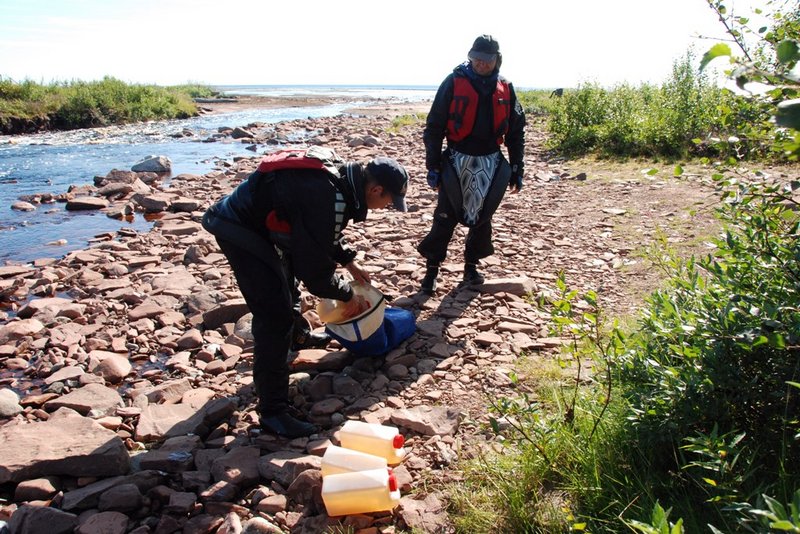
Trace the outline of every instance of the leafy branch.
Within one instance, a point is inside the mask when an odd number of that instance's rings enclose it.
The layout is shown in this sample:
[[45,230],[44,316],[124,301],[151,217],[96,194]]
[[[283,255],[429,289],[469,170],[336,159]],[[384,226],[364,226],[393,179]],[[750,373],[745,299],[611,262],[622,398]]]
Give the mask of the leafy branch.
[[[723,0],[707,0],[710,8],[717,14],[742,56],[735,56],[729,44],[719,42],[705,53],[700,64],[700,71],[704,70],[715,58],[728,57],[732,68],[726,72],[741,90],[747,91],[747,85],[754,82],[767,86],[766,95],[771,99],[774,106],[773,120],[777,126],[793,130],[793,140],[786,142],[784,151],[790,160],[797,160],[800,154],[800,80],[796,68],[800,60],[800,8],[781,12],[778,8],[772,15],[772,27],[763,26],[753,31],[749,26],[751,21],[745,17],[739,17],[729,13]],[[755,48],[759,55],[753,53],[745,39],[745,35],[754,35],[758,39]],[[767,4],[774,5],[775,1]]]

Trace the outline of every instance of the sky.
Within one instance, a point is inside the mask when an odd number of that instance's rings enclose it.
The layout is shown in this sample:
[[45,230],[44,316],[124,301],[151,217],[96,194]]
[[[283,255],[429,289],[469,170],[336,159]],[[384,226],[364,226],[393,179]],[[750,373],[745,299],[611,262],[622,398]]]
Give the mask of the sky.
[[[476,36],[489,33],[498,41],[503,58],[501,73],[519,88],[575,87],[589,82],[608,87],[621,83],[660,83],[668,78],[673,64],[694,47],[697,57],[724,38],[724,28],[704,0],[527,0],[494,4],[485,0],[337,0],[234,0],[0,0],[0,77],[41,82],[100,79],[109,75],[129,83],[168,85],[188,83],[215,85],[438,85],[455,66],[463,61]],[[727,0],[728,7],[741,15],[749,15],[756,0]]]

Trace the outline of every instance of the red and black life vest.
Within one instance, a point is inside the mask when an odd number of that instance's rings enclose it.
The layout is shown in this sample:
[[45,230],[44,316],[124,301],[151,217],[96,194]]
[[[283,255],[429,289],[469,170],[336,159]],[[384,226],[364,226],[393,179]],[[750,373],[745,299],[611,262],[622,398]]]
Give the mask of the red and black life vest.
[[313,146],[306,149],[286,149],[273,152],[263,157],[258,167],[257,171],[265,174],[279,170],[292,169],[305,169],[326,170],[338,176],[338,172],[335,169],[335,162],[340,161],[337,155],[333,150],[322,147]]
[[[464,139],[472,132],[477,114],[478,102],[478,94],[468,79],[463,76],[454,76],[454,85],[453,96],[450,106],[447,125],[447,141],[458,142]],[[509,84],[504,80],[498,78],[495,90],[492,96],[493,110],[493,122],[494,134],[497,140],[497,144],[501,145],[508,130],[509,120],[511,109],[511,96]]]
[[[255,173],[268,174],[280,170],[304,169],[325,170],[334,178],[338,178],[337,164],[342,162],[333,150],[322,147],[313,146],[306,149],[284,149],[269,154],[263,157]],[[272,232],[283,234],[288,234],[292,231],[289,222],[282,218],[278,209],[273,209],[267,215],[265,222],[266,227]]]

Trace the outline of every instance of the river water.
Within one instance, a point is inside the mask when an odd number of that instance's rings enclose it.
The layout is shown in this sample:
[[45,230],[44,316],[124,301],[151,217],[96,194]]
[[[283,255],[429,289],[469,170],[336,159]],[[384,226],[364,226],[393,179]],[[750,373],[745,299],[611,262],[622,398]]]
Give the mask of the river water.
[[[41,193],[62,194],[72,185],[92,184],[95,176],[104,176],[113,169],[127,170],[149,155],[165,155],[172,161],[172,176],[184,173],[203,174],[213,169],[216,162],[242,155],[253,156],[254,152],[238,141],[218,142],[202,142],[223,127],[243,126],[253,122],[274,123],[290,120],[340,115],[348,108],[369,105],[377,101],[357,98],[378,98],[381,104],[391,101],[411,101],[433,97],[432,89],[396,90],[382,88],[230,86],[220,88],[226,94],[252,94],[274,96],[303,94],[345,96],[355,100],[323,106],[251,110],[204,116],[183,120],[153,122],[144,124],[16,136],[0,136],[0,264],[31,261],[38,258],[55,258],[87,245],[93,237],[125,227],[141,232],[149,230],[152,225],[137,213],[131,223],[112,219],[99,212],[66,212],[63,203],[41,204],[32,212],[12,210],[10,206],[24,196]],[[193,132],[190,137],[171,137],[185,130]]]

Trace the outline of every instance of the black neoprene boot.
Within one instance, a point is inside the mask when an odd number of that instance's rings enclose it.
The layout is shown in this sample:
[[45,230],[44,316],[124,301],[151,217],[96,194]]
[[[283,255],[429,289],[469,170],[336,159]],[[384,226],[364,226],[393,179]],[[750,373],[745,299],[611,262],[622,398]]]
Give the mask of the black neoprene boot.
[[435,264],[428,264],[427,266],[425,275],[421,283],[421,287],[420,288],[421,292],[426,294],[431,295],[435,292],[437,285],[437,278],[439,270],[439,266]]
[[296,335],[292,343],[291,348],[292,351],[296,351],[304,349],[315,348],[321,348],[327,346],[331,340],[331,336],[324,332],[315,332],[307,330]]
[[286,412],[260,417],[260,425],[262,430],[292,439],[296,438],[309,436],[317,432],[318,428],[313,424],[299,420],[295,418]]
[[479,285],[484,283],[485,279],[483,275],[477,270],[477,264],[473,263],[465,263],[464,269],[463,282],[466,285]]

